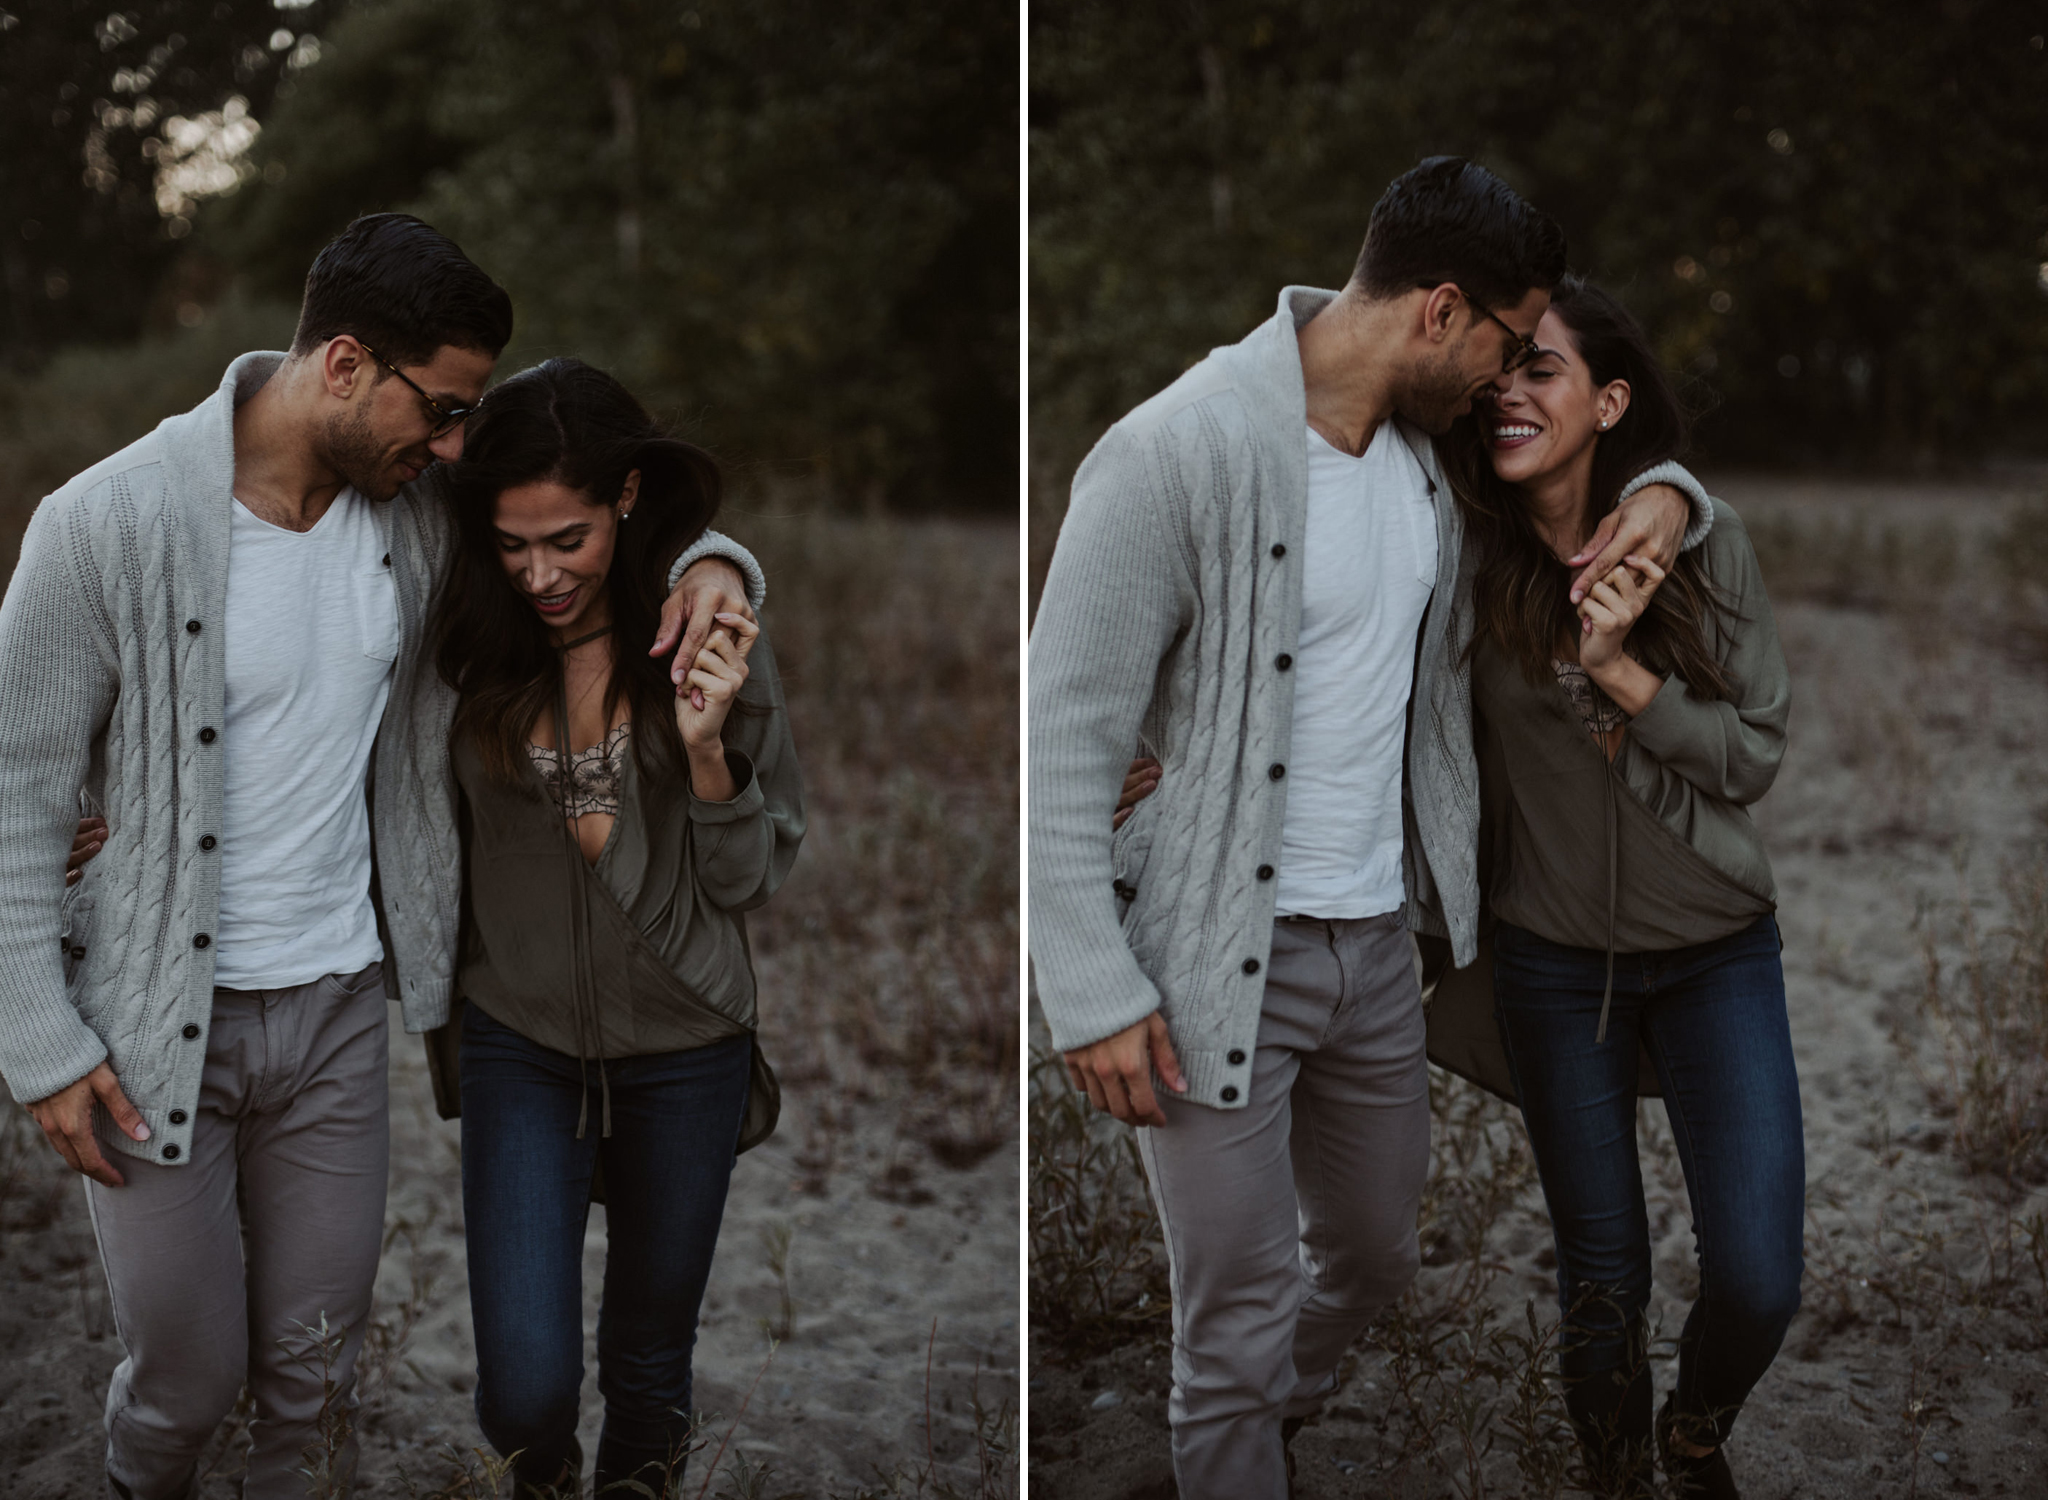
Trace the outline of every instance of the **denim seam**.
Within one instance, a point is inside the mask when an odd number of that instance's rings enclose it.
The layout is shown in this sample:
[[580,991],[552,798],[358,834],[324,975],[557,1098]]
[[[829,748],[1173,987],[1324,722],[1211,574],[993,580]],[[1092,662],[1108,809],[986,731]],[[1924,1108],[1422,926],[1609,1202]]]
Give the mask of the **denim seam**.
[[1707,1216],[1700,1211],[1703,1193],[1702,1170],[1685,1117],[1685,1103],[1681,1091],[1675,1087],[1671,1059],[1656,1029],[1650,1024],[1647,1005],[1640,1030],[1652,1054],[1665,1095],[1665,1103],[1688,1192],[1688,1206],[1694,1220],[1700,1287],[1695,1303],[1700,1313],[1699,1330],[1692,1342],[1690,1358],[1680,1357],[1675,1396],[1681,1409],[1697,1401],[1697,1390],[1687,1388],[1696,1383],[1701,1357],[1700,1349],[1712,1324],[1710,1283],[1707,1274],[1709,1247]]

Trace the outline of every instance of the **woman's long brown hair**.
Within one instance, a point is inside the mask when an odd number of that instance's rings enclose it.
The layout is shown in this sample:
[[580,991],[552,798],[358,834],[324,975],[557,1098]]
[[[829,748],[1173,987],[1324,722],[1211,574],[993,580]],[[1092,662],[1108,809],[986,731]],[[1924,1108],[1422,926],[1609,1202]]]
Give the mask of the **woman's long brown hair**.
[[613,663],[605,697],[607,717],[623,699],[630,704],[637,764],[651,780],[685,765],[668,668],[638,645],[654,639],[673,561],[709,525],[720,500],[718,465],[704,450],[664,434],[620,382],[577,359],[556,358],[512,377],[487,394],[465,432],[463,458],[449,468],[456,536],[450,571],[434,605],[429,634],[440,676],[462,696],[453,732],[473,734],[489,776],[504,785],[520,785],[528,759],[524,745],[541,711],[556,701],[563,663],[546,626],[505,573],[494,523],[497,497],[510,487],[551,479],[581,493],[594,506],[616,505],[632,470],[642,475],[631,519],[620,526],[606,582],[613,629]]
[[[1472,414],[1459,420],[1441,446],[1445,469],[1466,512],[1467,531],[1478,560],[1474,577],[1475,626],[1471,650],[1489,638],[1516,661],[1531,684],[1551,682],[1560,632],[1577,630],[1577,613],[1569,599],[1570,568],[1559,562],[1537,529],[1532,510],[1520,491],[1494,473],[1484,432],[1491,410],[1477,402]],[[1613,296],[1573,276],[1553,291],[1550,307],[1566,325],[1596,389],[1618,379],[1629,383],[1632,400],[1614,426],[1597,438],[1590,482],[1592,515],[1596,521],[1615,508],[1626,482],[1649,467],[1681,456],[1688,446],[1688,424],[1681,402],[1636,319]],[[1710,701],[1732,697],[1732,683],[1712,648],[1728,610],[1695,549],[1681,554],[1628,636],[1629,653],[1651,670],[1680,676],[1692,696]]]

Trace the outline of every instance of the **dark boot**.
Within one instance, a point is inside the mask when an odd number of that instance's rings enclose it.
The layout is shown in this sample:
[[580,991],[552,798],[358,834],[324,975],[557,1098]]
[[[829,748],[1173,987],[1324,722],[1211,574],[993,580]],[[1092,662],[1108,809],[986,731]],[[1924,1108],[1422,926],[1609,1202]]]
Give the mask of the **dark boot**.
[[[1682,1422],[1671,1398],[1667,1397],[1656,1421],[1657,1443],[1665,1474],[1671,1482],[1673,1495],[1682,1500],[1741,1500],[1723,1450],[1725,1443],[1715,1426],[1701,1418]],[[1681,1453],[1672,1445],[1675,1433],[1696,1446],[1704,1446],[1709,1439],[1717,1440],[1716,1446],[1704,1457]]]
[[1585,1460],[1588,1487],[1604,1500],[1653,1500],[1655,1484],[1651,1426],[1652,1385],[1647,1369],[1623,1369],[1589,1375],[1566,1385],[1565,1402]]
[[1282,1426],[1283,1449],[1285,1460],[1289,1500],[1294,1500],[1295,1491],[1294,1484],[1297,1472],[1297,1464],[1291,1449],[1292,1442],[1305,1424],[1305,1417],[1284,1418]]

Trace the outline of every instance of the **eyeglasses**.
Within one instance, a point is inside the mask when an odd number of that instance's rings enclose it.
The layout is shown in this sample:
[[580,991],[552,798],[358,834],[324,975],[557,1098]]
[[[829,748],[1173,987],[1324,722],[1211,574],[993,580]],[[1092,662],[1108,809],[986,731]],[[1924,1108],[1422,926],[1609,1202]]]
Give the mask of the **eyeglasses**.
[[429,436],[430,441],[440,438],[462,424],[477,408],[473,406],[450,409],[444,407],[395,365],[366,343],[357,338],[357,343],[376,360],[418,394],[434,416]]
[[1520,333],[1460,287],[1459,289],[1469,303],[1508,333],[1513,343],[1503,357],[1502,374],[1511,373],[1536,358],[1541,351],[1532,335]]

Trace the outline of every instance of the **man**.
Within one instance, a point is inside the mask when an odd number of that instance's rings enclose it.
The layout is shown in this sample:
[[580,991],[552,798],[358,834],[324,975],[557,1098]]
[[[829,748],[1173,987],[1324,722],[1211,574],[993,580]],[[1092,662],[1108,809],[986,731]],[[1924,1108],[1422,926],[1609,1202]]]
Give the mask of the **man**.
[[[512,330],[510,299],[452,243],[415,218],[386,214],[358,220],[315,259],[290,353],[242,355],[212,397],[53,493],[32,518],[0,612],[0,840],[14,855],[0,880],[0,1069],[67,1162],[83,1176],[125,1352],[107,1402],[109,1491],[124,1500],[187,1496],[199,1452],[247,1382],[255,1401],[246,1497],[300,1497],[323,1403],[353,1403],[353,1377],[379,1252],[388,1161],[386,996],[400,999],[409,1031],[441,1025],[448,1013],[462,875],[446,747],[453,698],[422,651],[426,605],[450,537],[439,468],[461,455],[462,427]],[[741,575],[723,558],[701,563],[667,604],[657,653],[690,621],[673,672],[686,672],[718,609],[744,609]],[[103,850],[68,901],[58,881],[83,788],[104,812]],[[678,566],[715,551],[754,563],[723,538],[707,537]],[[329,1457],[345,1484],[355,1461],[352,1441]],[[310,1331],[325,1323],[339,1338],[323,1353]]]
[[[1445,432],[1484,387],[1523,361],[1566,259],[1563,233],[1487,171],[1454,158],[1434,158],[1396,180],[1375,208],[1354,274],[1340,294],[1287,288],[1275,317],[1239,344],[1219,350],[1112,427],[1078,471],[1031,642],[1031,944],[1042,1007],[1076,1086],[1119,1119],[1135,1124],[1168,1247],[1173,1295],[1173,1455],[1182,1500],[1286,1494],[1285,1434],[1328,1395],[1342,1351],[1416,1273],[1416,1218],[1429,1147],[1424,1025],[1410,930],[1448,938],[1460,965],[1475,954],[1478,797],[1464,663],[1470,610],[1456,611],[1460,518],[1426,435]],[[1674,557],[1690,512],[1665,489],[1633,498],[1603,537],[1597,577],[1629,550]],[[1132,750],[1142,736],[1168,768],[1165,782],[1112,840],[1111,816]]]

